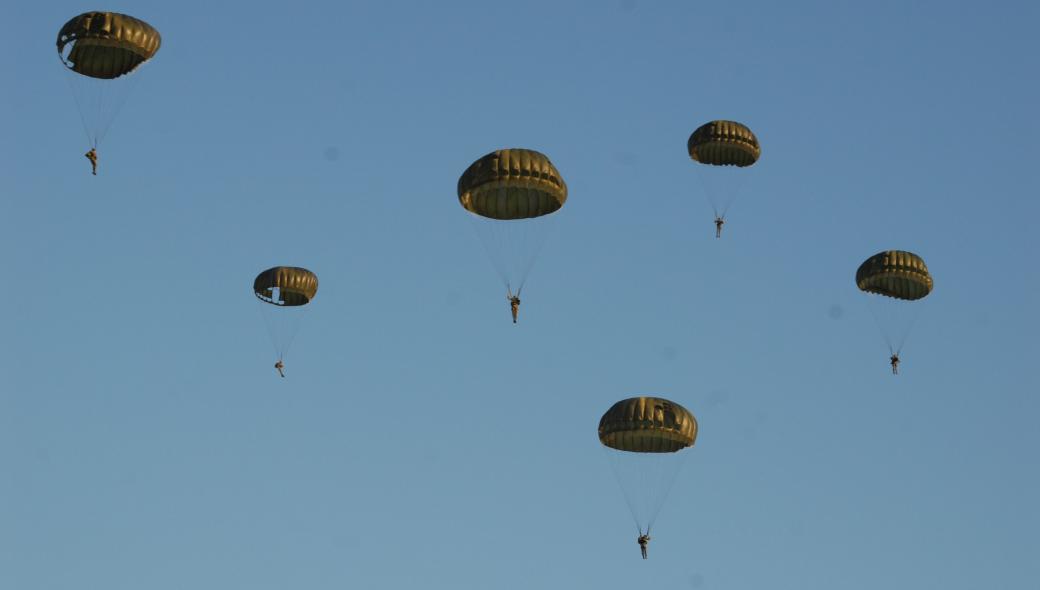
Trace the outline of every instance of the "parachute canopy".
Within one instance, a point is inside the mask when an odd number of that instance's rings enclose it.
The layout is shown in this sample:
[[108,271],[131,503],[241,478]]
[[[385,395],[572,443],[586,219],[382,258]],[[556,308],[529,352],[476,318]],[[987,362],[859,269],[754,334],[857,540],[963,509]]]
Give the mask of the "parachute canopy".
[[263,301],[274,305],[290,307],[306,305],[316,294],[318,287],[318,279],[314,273],[304,268],[279,266],[268,269],[262,272],[255,278],[253,287],[256,297]]
[[460,204],[469,211],[483,217],[499,220],[510,220],[532,218],[550,214],[561,208],[567,199],[567,187],[558,171],[546,156],[534,150],[520,149],[503,149],[487,154],[469,166],[459,179],[457,189]]
[[160,33],[146,22],[127,15],[109,12],[87,12],[71,19],[60,30],[57,39],[57,49],[60,57],[68,68],[85,76],[102,79],[114,79],[129,73],[154,56],[161,44]]
[[754,164],[760,156],[761,151],[758,139],[748,127],[738,122],[721,120],[716,120],[702,125],[693,132],[688,140],[688,153],[693,160],[706,165],[746,167]]
[[933,290],[933,280],[922,258],[910,252],[893,250],[881,252],[869,258],[861,264],[856,273],[856,282],[859,289],[866,292],[909,301],[921,299],[928,295]]
[[693,445],[697,435],[697,421],[689,411],[678,404],[665,399],[653,397],[635,397],[617,402],[601,418],[598,431],[600,440],[603,445],[617,450],[641,453],[672,453]]

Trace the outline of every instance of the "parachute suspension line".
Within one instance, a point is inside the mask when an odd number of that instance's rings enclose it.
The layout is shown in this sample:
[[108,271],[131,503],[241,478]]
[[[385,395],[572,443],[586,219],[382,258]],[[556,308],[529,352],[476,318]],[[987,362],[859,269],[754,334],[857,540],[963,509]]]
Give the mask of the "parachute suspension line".
[[73,70],[67,68],[67,80],[77,108],[85,134],[91,146],[96,149],[103,140],[115,119],[122,110],[137,84],[136,72],[110,80],[102,80],[76,74]]
[[114,81],[120,87],[113,87],[115,91],[113,96],[109,99],[112,103],[107,119],[103,116],[99,117],[99,126],[97,142],[100,142],[107,134],[116,117],[120,114],[137,85],[139,77],[138,69],[126,74]]
[[880,295],[871,295],[866,304],[888,347],[890,354],[898,355],[901,351],[923,309],[919,302],[899,300]]
[[92,78],[83,78],[83,91],[82,98],[85,104],[85,109],[88,113],[88,121],[89,133],[93,146],[96,147],[100,142],[100,132],[104,115],[104,111],[106,84],[99,80]]
[[533,221],[537,226],[532,228],[528,235],[528,242],[525,246],[530,253],[527,259],[527,263],[522,273],[523,279],[520,286],[521,290],[536,262],[541,257],[541,252],[549,238],[555,233],[559,212],[541,218],[537,218]]
[[69,86],[70,92],[73,96],[85,135],[91,147],[97,148],[97,143],[92,136],[87,121],[88,118],[84,110],[84,101],[77,90],[73,77],[75,75],[71,70],[67,70],[68,77],[66,79]]
[[712,171],[698,171],[698,179],[701,185],[702,190],[709,203],[712,208],[715,217],[719,217],[720,206],[719,199],[717,195],[717,188],[713,187],[708,177],[707,177]]
[[518,296],[526,282],[528,276],[545,243],[555,228],[555,219],[557,214],[551,214],[545,218],[533,220],[533,223],[542,226],[539,228],[532,228],[525,237],[527,242],[524,246],[525,251],[530,252],[525,266],[522,270],[520,282],[517,293]]
[[476,234],[495,270],[503,284],[509,289],[510,285],[506,270],[503,267],[503,263],[496,254],[501,248],[502,239],[498,235],[492,222],[477,215],[467,211],[470,218],[471,227]]
[[721,215],[716,214],[719,218],[724,220],[728,212],[728,210],[732,204],[733,199],[731,199],[727,202],[722,210]]
[[743,187],[747,182],[748,178],[748,170],[736,169],[730,172],[739,176],[732,183],[729,194],[725,197],[720,218],[724,219],[730,208],[734,203],[738,194],[742,193]]
[[713,213],[716,218],[721,218],[718,207],[717,206],[714,199],[709,198],[709,201],[711,206],[713,210]]
[[264,323],[268,333],[269,339],[275,352],[278,357],[278,360],[284,360],[282,352],[279,348],[274,319],[270,316],[271,312],[265,307],[261,307],[260,310]]
[[732,204],[733,200],[735,196],[735,189],[732,193],[726,194],[724,193],[720,199],[720,206],[716,210],[721,212],[715,214],[720,218],[724,218]]
[[699,181],[705,196],[711,206],[716,217],[725,219],[728,211],[741,193],[748,180],[749,169],[731,166],[708,166],[700,165],[697,171]]
[[279,360],[285,360],[293,344],[309,308],[308,306],[293,306],[273,305],[265,303],[261,308],[271,341]]
[[510,294],[517,294],[522,290],[544,244],[555,225],[554,215],[518,220],[493,220],[469,213],[472,226],[502,283]]
[[298,312],[298,316],[293,323],[287,335],[287,340],[284,346],[284,350],[282,354],[286,354],[288,350],[292,345],[296,337],[303,322],[304,317],[307,313],[310,307],[304,306]]
[[914,305],[908,321],[904,329],[897,339],[894,354],[898,356],[901,352],[904,345],[918,318],[920,317],[921,309],[920,305]]
[[680,455],[676,460],[679,464],[670,469],[665,466],[665,461],[658,462],[658,472],[656,476],[663,486],[660,497],[656,502],[656,507],[652,509],[647,524],[647,534],[648,534],[661,510],[663,506],[685,461],[686,453],[671,453]]
[[896,354],[891,338],[885,328],[886,323],[881,316],[880,312],[879,305],[870,304],[868,303],[868,307],[874,319],[875,323],[878,327],[889,350],[890,354]]
[[104,114],[103,109],[103,105],[105,104],[106,84],[95,83],[99,88],[98,93],[99,97],[97,103],[97,108],[96,119],[95,119],[97,126],[94,130],[95,143],[100,142],[101,136],[102,119]]
[[616,479],[622,490],[627,506],[640,533],[647,532],[653,527],[680,470],[685,459],[685,453],[633,453],[604,447]]
[[633,496],[634,492],[621,477],[620,459],[614,454],[625,452],[604,447],[604,451],[606,454],[616,481],[621,489],[622,493],[638,531],[642,535],[642,526],[638,517],[638,510]]
[[710,196],[707,191],[707,186],[703,179],[698,174],[703,191],[704,191],[710,206],[712,207],[713,213],[716,218],[720,217],[718,208],[716,204],[715,199]]

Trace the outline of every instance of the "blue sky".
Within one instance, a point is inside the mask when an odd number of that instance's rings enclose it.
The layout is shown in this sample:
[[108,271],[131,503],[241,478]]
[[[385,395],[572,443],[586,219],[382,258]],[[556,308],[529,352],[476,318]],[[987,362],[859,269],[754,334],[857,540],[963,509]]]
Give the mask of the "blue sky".
[[[9,9],[0,60],[7,82],[0,93],[0,243],[7,285],[0,334],[0,587],[22,590],[232,588],[695,588],[1036,588],[1040,577],[1037,340],[1037,175],[1036,6],[1027,2],[602,2],[339,3],[249,4],[126,2],[108,6],[23,2]],[[455,180],[474,159],[502,147],[529,147],[548,154],[569,184],[570,197],[526,285],[520,324],[512,325],[498,278],[455,196]],[[630,516],[594,433],[599,416],[615,401],[641,393],[671,398],[696,413],[702,430],[656,523],[649,561],[640,560]],[[163,32],[163,48],[145,68],[102,145],[99,177],[90,176],[80,119],[52,43],[64,21],[94,7],[137,15]],[[936,285],[904,349],[901,376],[889,374],[885,344],[852,278],[862,259],[890,248],[912,250],[926,259]],[[738,119],[756,131],[763,150],[719,240],[684,140],[697,125],[715,118]],[[280,380],[251,282],[258,271],[277,264],[302,265],[318,273],[321,284]]]

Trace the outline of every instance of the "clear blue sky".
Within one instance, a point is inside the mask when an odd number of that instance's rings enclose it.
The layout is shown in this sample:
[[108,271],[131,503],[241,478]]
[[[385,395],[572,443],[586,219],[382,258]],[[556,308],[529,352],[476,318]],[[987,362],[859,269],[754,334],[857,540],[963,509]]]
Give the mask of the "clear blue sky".
[[[1040,587],[1038,271],[1038,9],[1034,2],[507,2],[227,3],[186,1],[86,5],[62,1],[10,5],[0,43],[0,236],[5,302],[0,314],[0,588],[7,590],[242,588],[692,588],[1021,590]],[[499,281],[454,194],[457,177],[473,159],[501,147],[529,147],[548,153],[569,184],[570,198],[528,282],[519,326],[511,324]],[[674,398],[699,416],[701,431],[656,525],[648,562],[640,560],[631,519],[595,434],[598,418],[614,401],[642,393]],[[100,176],[90,177],[81,123],[52,43],[66,19],[96,7],[140,16],[162,31],[163,44],[102,144]],[[852,278],[863,258],[894,247],[923,255],[937,284],[904,350],[903,375],[889,374],[886,347]],[[759,135],[764,152],[716,241],[709,206],[684,146],[692,129],[716,117],[744,121]],[[279,378],[251,282],[256,272],[281,263],[317,271],[322,284],[292,350],[286,379]]]

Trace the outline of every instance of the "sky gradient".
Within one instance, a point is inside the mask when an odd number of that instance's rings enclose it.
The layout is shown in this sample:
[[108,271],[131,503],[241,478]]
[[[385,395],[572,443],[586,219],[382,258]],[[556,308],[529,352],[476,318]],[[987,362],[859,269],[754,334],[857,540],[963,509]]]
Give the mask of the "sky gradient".
[[[691,588],[1020,590],[1040,587],[1040,433],[1037,238],[1037,5],[1029,2],[528,2],[220,4],[185,2],[16,3],[0,43],[0,241],[8,300],[0,313],[0,587],[22,590],[236,588]],[[455,195],[456,179],[474,159],[506,146],[547,153],[567,181],[570,195],[524,289],[520,323],[514,326],[497,276]],[[600,415],[617,400],[644,393],[674,399],[697,415],[701,432],[656,523],[648,561],[640,560],[630,515],[594,432]],[[135,15],[157,27],[164,40],[102,144],[99,176],[90,176],[81,122],[52,43],[65,20],[95,7]],[[852,277],[861,261],[886,248],[910,250],[924,257],[936,282],[903,352],[902,375],[890,375],[884,342]],[[710,207],[684,145],[693,129],[712,118],[744,121],[759,137],[763,151],[716,241]],[[260,270],[282,264],[309,267],[322,281],[280,378],[251,281]]]

